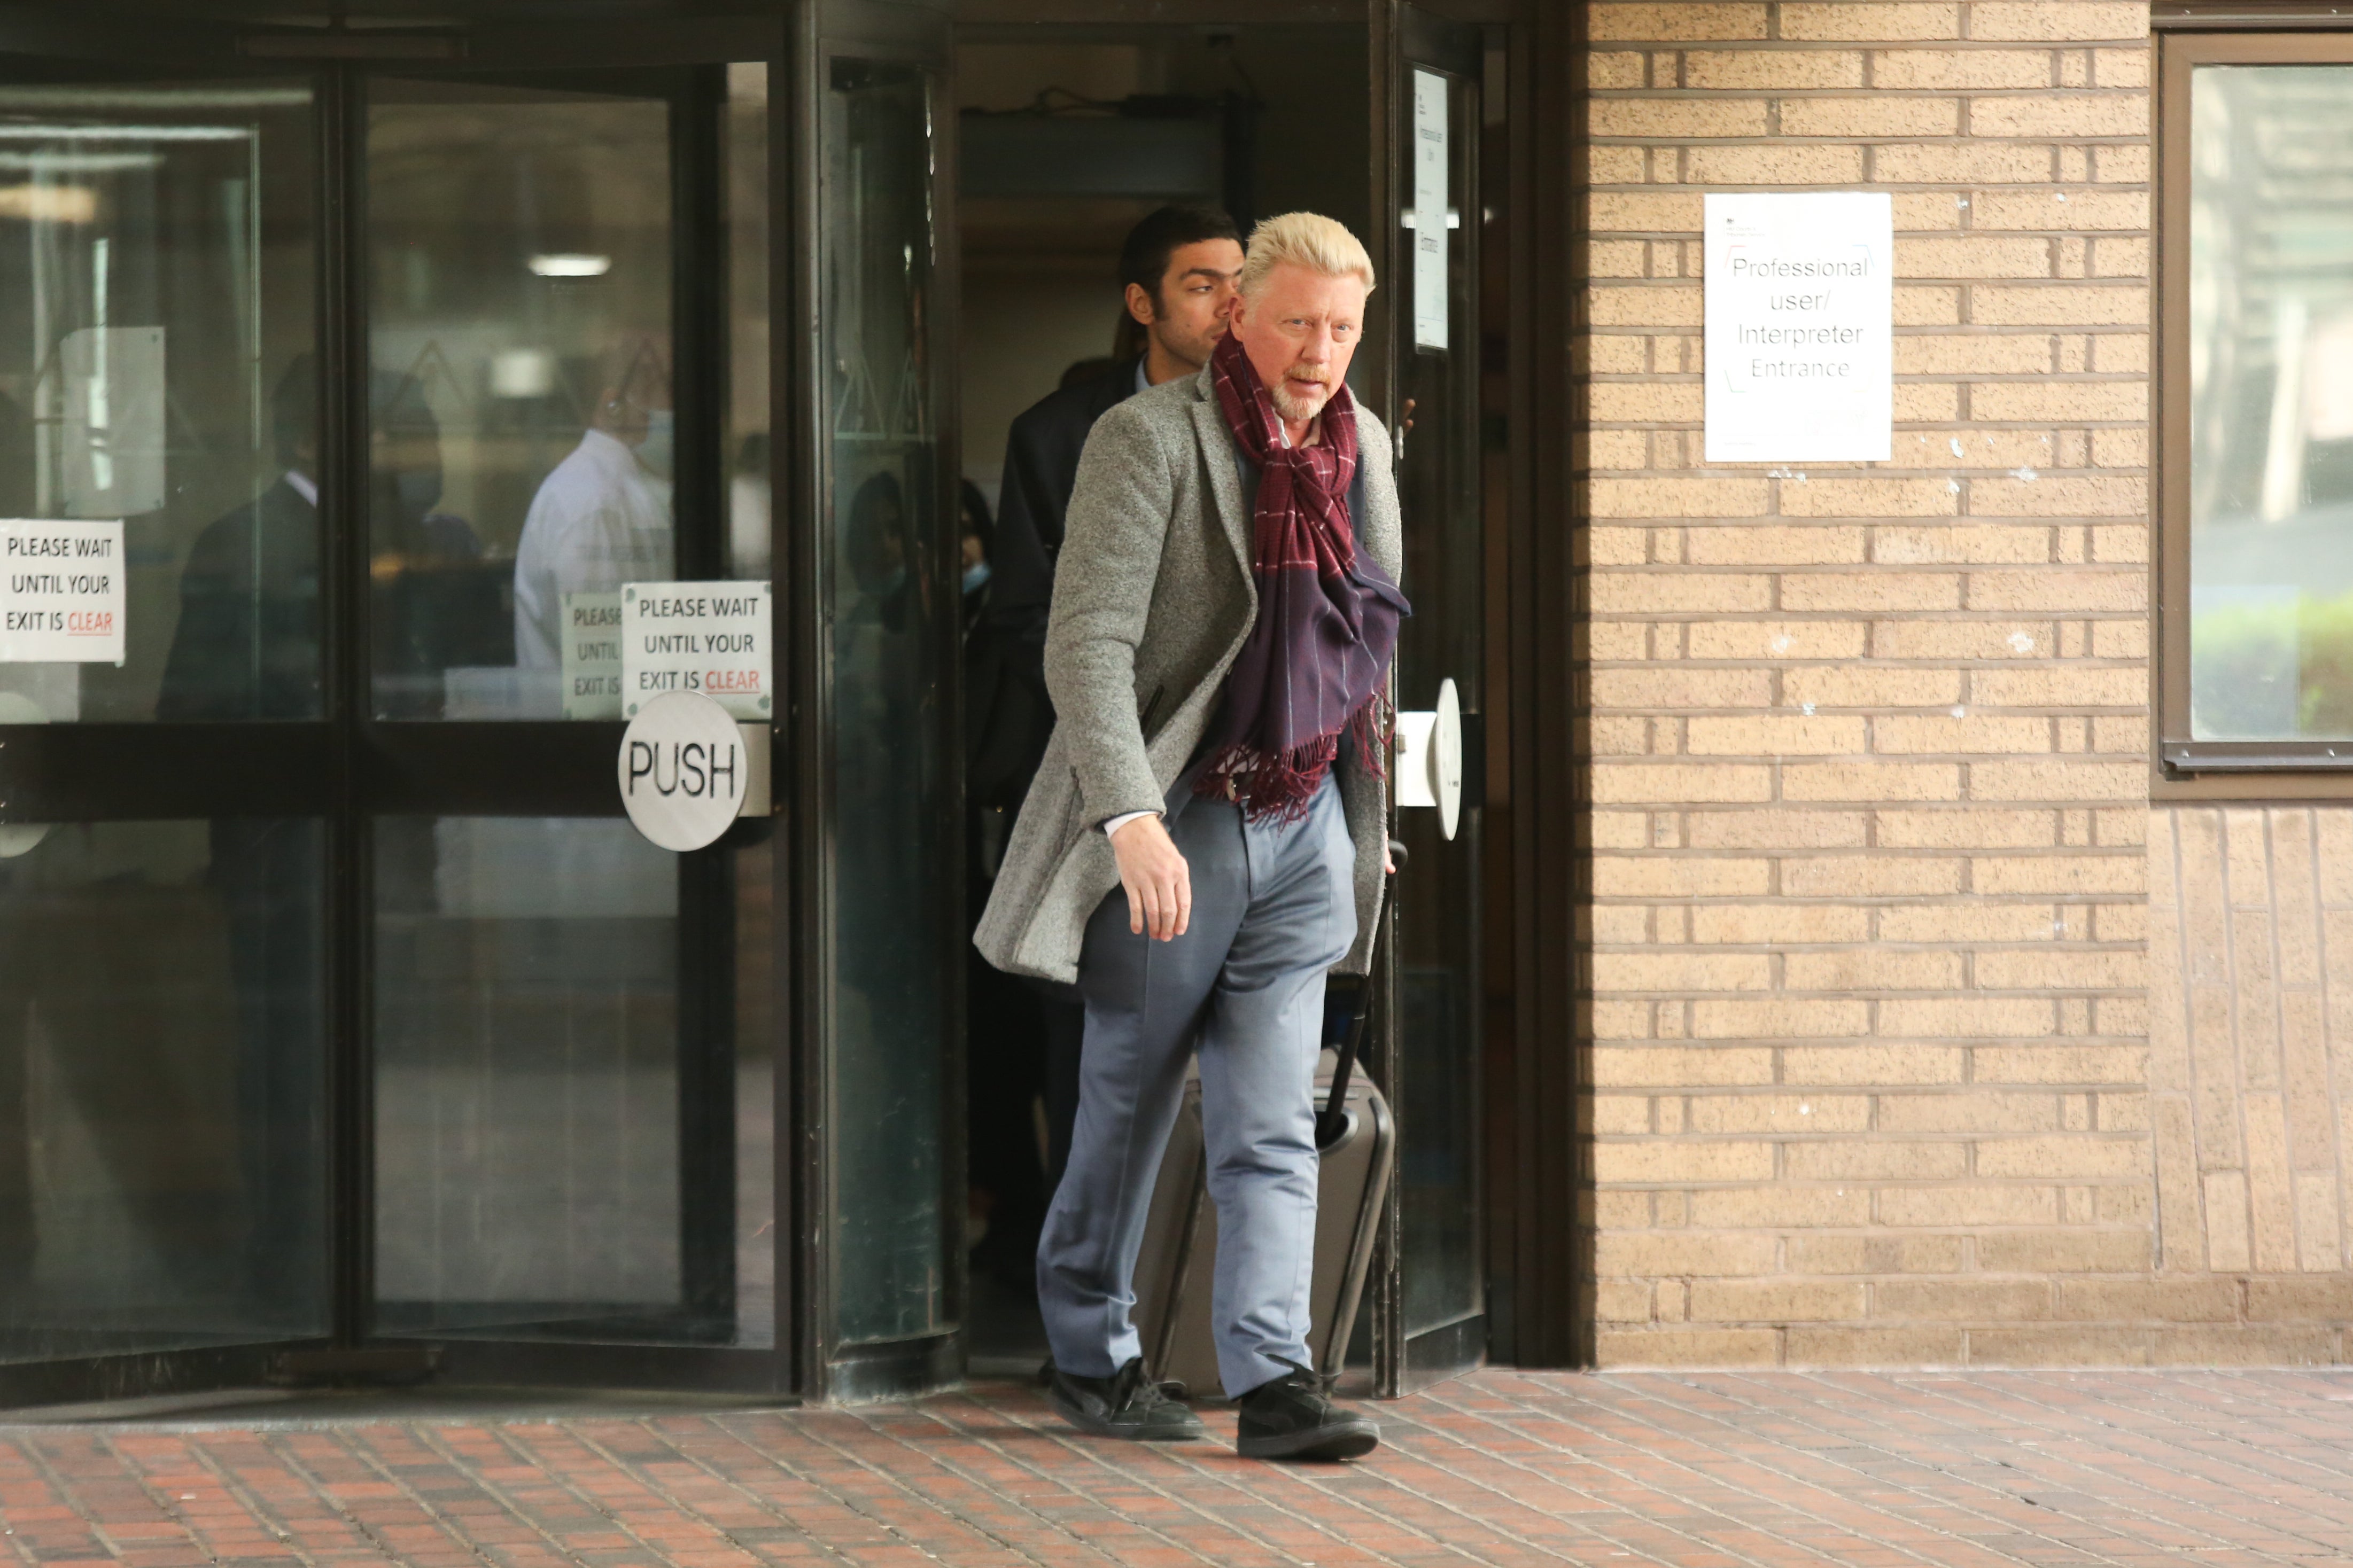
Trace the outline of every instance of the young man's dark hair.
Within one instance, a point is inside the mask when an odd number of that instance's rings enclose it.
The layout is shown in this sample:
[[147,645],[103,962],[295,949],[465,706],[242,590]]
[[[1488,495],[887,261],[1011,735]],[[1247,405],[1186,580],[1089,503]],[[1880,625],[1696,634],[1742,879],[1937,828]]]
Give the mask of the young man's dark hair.
[[[1134,226],[1124,243],[1119,262],[1119,280],[1124,297],[1129,284],[1142,288],[1158,310],[1162,305],[1160,290],[1174,252],[1186,245],[1223,238],[1240,244],[1243,238],[1232,219],[1224,212],[1207,206],[1174,205],[1158,208]],[[1145,350],[1145,328],[1124,309],[1116,336],[1114,358],[1124,362],[1140,357]]]

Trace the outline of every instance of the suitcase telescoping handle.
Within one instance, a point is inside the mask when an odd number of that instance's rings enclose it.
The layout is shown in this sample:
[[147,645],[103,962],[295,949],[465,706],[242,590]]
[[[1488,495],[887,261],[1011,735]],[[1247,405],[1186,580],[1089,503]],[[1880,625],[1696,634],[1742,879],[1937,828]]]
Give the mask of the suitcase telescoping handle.
[[[1366,1029],[1385,939],[1388,933],[1387,906],[1394,878],[1394,872],[1385,876],[1375,912],[1375,932],[1365,981],[1361,985],[1337,1058],[1325,1106],[1317,1118],[1315,1134],[1318,1149],[1328,1149],[1339,1140],[1346,1129],[1345,1100]],[[1393,840],[1388,846],[1392,865],[1402,865],[1407,858],[1405,846]]]

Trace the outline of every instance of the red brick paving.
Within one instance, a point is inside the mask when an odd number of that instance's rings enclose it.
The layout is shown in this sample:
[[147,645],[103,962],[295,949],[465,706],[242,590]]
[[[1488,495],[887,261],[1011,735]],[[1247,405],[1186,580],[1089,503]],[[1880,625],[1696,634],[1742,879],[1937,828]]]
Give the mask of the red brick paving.
[[[996,1384],[914,1405],[839,1411],[319,1421],[301,1414],[243,1426],[183,1421],[0,1426],[0,1566],[368,1568],[750,1568],[758,1564],[1191,1568],[1200,1565],[1679,1564],[1679,1568],[1873,1568],[2353,1563],[2353,1371],[1552,1375],[1489,1371],[1376,1409],[1389,1441],[1373,1459],[1349,1467],[1250,1464],[1208,1444],[1145,1448],[1092,1441],[1063,1430],[1030,1391]],[[1230,1438],[1231,1414],[1212,1409],[1212,1427]]]

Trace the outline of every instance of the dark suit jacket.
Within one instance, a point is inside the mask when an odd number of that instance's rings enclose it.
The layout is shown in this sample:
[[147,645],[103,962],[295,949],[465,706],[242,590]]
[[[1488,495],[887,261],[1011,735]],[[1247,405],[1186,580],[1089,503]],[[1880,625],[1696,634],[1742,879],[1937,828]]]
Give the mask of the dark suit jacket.
[[[164,721],[302,721],[323,718],[320,639],[319,519],[314,506],[281,478],[253,501],[212,522],[199,534],[182,575],[180,616],[163,677],[155,717]],[[501,665],[512,663],[512,622],[498,591],[512,568],[480,565],[480,542],[462,519],[430,513],[393,541],[375,540],[396,559],[401,569],[372,579],[373,670],[378,710],[392,718],[438,717],[444,668],[455,665]]]
[[255,500],[210,523],[197,538],[181,580],[181,613],[164,675],[156,716],[164,721],[304,721],[322,717],[319,639],[318,517],[313,506],[281,478]]
[[1064,517],[1086,441],[1099,417],[1134,393],[1135,363],[1128,360],[1103,376],[1054,392],[1018,416],[1010,428],[992,549],[988,604],[965,643],[967,793],[976,804],[1015,811],[1025,796],[1054,724],[1042,664],[1047,620],[1064,531]]
[[1064,531],[1064,515],[1075,481],[1082,452],[1097,419],[1134,393],[1135,364],[1126,360],[1107,374],[1050,394],[1015,418],[1009,431],[993,549],[990,616],[1042,647],[1045,623]]

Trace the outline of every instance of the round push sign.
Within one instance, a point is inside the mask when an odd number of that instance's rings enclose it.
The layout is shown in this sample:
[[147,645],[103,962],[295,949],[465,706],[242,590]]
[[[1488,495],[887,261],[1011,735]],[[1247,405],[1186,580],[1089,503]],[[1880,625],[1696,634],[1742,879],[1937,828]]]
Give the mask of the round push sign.
[[617,761],[617,778],[628,816],[643,836],[659,847],[681,852],[705,847],[717,840],[739,815],[745,797],[751,764],[736,721],[714,700],[699,692],[675,691],[659,695],[640,707],[626,731]]

